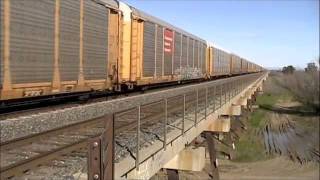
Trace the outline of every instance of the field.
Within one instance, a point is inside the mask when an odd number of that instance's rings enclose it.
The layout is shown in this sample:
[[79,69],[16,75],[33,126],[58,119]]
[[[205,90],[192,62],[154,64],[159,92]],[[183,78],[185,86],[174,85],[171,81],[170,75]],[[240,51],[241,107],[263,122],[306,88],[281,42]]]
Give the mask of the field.
[[[257,102],[258,108],[251,113],[248,119],[243,119],[246,123],[247,127],[247,131],[241,135],[240,139],[236,144],[236,156],[234,160],[230,161],[224,160],[221,164],[222,179],[315,179],[319,179],[319,103],[318,99],[319,87],[315,84],[319,82],[319,76],[315,76],[302,72],[297,72],[297,74],[289,75],[285,75],[278,73],[272,73],[265,84],[264,93],[257,98]],[[308,88],[308,93],[302,93],[307,90]],[[311,75],[315,79],[310,79]],[[298,90],[296,87],[302,87]]]
[[[314,74],[309,74],[302,72],[297,72],[297,74],[287,75],[280,73],[271,73],[264,85],[264,92],[258,96],[253,111],[246,115],[242,115],[241,120],[246,127],[239,137],[235,144],[234,158],[228,161],[220,154],[219,165],[220,179],[252,179],[256,180],[263,179],[297,179],[308,180],[319,179],[319,164],[320,160],[319,147],[319,104],[318,97],[319,88],[318,86],[319,76]],[[179,171],[179,175],[180,179],[210,179],[211,168],[210,161],[208,157],[204,170],[201,172]],[[165,171],[158,174],[157,179],[166,179]],[[303,93],[300,91],[308,91],[308,93]]]

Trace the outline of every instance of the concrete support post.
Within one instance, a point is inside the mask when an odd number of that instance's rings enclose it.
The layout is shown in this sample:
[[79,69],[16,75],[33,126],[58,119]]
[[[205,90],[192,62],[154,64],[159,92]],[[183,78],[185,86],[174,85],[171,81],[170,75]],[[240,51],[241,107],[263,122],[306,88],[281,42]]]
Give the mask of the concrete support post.
[[219,180],[219,176],[217,160],[215,145],[215,140],[213,136],[213,133],[209,132],[205,132],[205,137],[207,141],[209,152],[210,159],[212,171],[212,175],[211,173],[213,179],[215,180]]
[[172,169],[167,169],[166,172],[167,170],[168,180],[179,180],[179,174],[178,170]]
[[234,143],[232,138],[231,133],[228,133],[226,134],[228,143],[232,148],[229,148],[229,158],[232,159],[234,158],[234,150],[235,148]]
[[252,99],[248,99],[247,102],[247,107],[248,111],[250,111],[251,113],[252,109]]

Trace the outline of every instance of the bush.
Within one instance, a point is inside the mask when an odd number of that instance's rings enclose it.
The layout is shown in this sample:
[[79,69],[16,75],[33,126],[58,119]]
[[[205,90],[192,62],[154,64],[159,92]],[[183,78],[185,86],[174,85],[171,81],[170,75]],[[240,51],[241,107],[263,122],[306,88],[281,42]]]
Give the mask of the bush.
[[295,69],[292,65],[288,65],[290,66],[283,67],[282,72],[285,74],[290,74],[294,73]]
[[319,71],[305,72],[301,71],[297,71],[292,74],[288,74],[281,76],[280,75],[277,79],[277,84],[282,87],[289,91],[294,97],[296,100],[306,105],[311,107],[317,111],[318,113],[319,111],[319,79]]

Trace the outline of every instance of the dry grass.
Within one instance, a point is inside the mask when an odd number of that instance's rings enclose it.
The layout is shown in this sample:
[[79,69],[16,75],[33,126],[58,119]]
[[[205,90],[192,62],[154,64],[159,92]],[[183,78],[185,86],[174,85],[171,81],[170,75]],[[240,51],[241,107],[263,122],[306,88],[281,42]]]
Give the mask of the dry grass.
[[313,72],[308,72],[298,71],[292,74],[279,74],[274,78],[276,83],[279,87],[284,89],[288,91],[295,99],[296,100],[318,112],[320,111],[319,104],[319,71]]

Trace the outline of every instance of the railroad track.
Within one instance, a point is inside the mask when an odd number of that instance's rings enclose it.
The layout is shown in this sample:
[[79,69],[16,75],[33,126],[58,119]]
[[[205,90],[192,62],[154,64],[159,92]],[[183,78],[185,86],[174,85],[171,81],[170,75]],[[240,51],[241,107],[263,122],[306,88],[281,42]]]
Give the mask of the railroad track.
[[[0,114],[8,116],[13,113],[20,112],[24,113],[32,111],[41,109],[45,109],[61,105],[67,105],[71,103],[96,102],[100,100],[100,99],[105,100],[105,98],[117,98],[117,96],[127,96],[133,94],[139,93],[143,93],[148,90],[153,90],[155,89],[160,90],[164,88],[167,88],[176,86],[180,86],[184,84],[196,83],[198,80],[193,81],[179,82],[174,83],[160,84],[149,86],[140,87],[133,90],[128,90],[119,92],[117,91],[110,91],[106,90],[102,91],[92,91],[78,92],[66,93],[51,95],[39,96],[33,97],[29,97],[18,99],[0,100]],[[5,119],[3,118],[0,117],[0,119]]]
[[84,122],[57,129],[42,133],[14,140],[7,142],[1,143],[0,147],[1,151],[1,165],[0,169],[1,175],[1,179],[4,179],[12,177],[23,174],[36,167],[41,165],[45,162],[55,159],[59,159],[64,155],[77,150],[81,149],[86,148],[88,139],[98,136],[103,132],[104,128],[103,123],[103,119],[95,119],[93,120]]
[[[131,92],[129,93],[117,93],[106,95],[97,96],[97,97],[90,99],[85,99],[79,100],[78,98],[76,99],[72,99],[75,101],[66,101],[59,103],[59,101],[55,103],[47,103],[43,106],[31,106],[27,108],[18,108],[14,110],[11,110],[7,111],[7,109],[1,109],[0,107],[0,121],[2,120],[9,119],[21,116],[25,116],[39,113],[43,113],[52,111],[57,110],[74,107],[84,105],[82,104],[87,104],[105,101],[111,99],[115,99],[129,96],[133,96],[142,93],[140,92]],[[42,104],[37,104],[40,105]]]
[[[46,104],[40,107],[41,103],[39,103],[35,102],[35,106],[29,104],[29,105],[25,104],[29,107],[16,108],[12,109],[13,108],[7,107],[5,109],[4,105],[0,105],[0,120],[10,119],[21,116],[33,115],[33,114],[49,112],[54,110],[58,110],[68,108],[79,106],[86,104],[101,102],[109,100],[121,98],[125,97],[138,95],[144,93],[148,93],[160,90],[164,90],[169,88],[173,88],[176,86],[172,86],[168,87],[163,87],[160,89],[152,89],[141,91],[140,91],[118,92],[106,94],[107,93],[101,94],[91,94],[91,98],[84,98],[80,100],[78,96],[74,99],[69,99],[59,102],[58,98],[53,102],[52,103],[44,102]],[[85,95],[90,96],[90,94],[84,94],[83,96]],[[71,94],[70,96],[75,96]],[[51,99],[46,99],[49,100]]]
[[[44,167],[51,168],[56,165],[52,161],[62,160],[69,158],[77,158],[70,155],[78,152],[83,159],[86,159],[85,155],[87,150],[88,140],[95,137],[100,136],[104,129],[104,119],[96,119],[71,125],[61,128],[53,130],[6,142],[0,144],[1,153],[2,157],[0,169],[2,179],[19,176],[31,176],[28,174]],[[129,154],[134,155],[134,144],[130,146],[125,142],[121,142],[122,139],[132,140],[135,136],[137,124],[137,109],[126,110],[115,114],[115,129],[116,153],[121,154],[121,149],[126,148],[125,153],[127,156]],[[143,105],[141,108],[141,130],[144,134],[153,136],[150,139],[163,141],[163,131],[164,101]],[[168,117],[167,128],[169,132],[175,129],[181,129],[183,106],[181,96],[168,100]],[[185,114],[185,120],[194,121],[194,116],[196,103],[195,94],[186,95]],[[198,117],[200,121],[204,116],[204,99],[199,97],[198,104]],[[142,142],[141,146],[145,146],[148,140]],[[116,161],[122,158],[120,156],[115,156]],[[214,103],[212,98],[208,103]]]
[[[113,99],[125,96],[130,96],[143,93],[157,91],[166,89],[171,88],[180,87],[186,85],[194,84],[205,81],[200,79],[190,80],[173,83],[156,84],[152,86],[141,87],[137,89],[129,91],[122,92],[100,91],[92,91],[60,94],[44,96],[32,97],[28,97],[23,99],[1,100],[0,103],[0,120],[23,115],[32,114],[36,112],[45,112],[50,111],[53,109],[60,109],[80,105],[84,103],[91,103],[95,102],[104,101],[107,99]],[[241,75],[233,75],[229,76],[222,76],[216,77],[210,80],[211,81],[233,77],[239,76]]]

